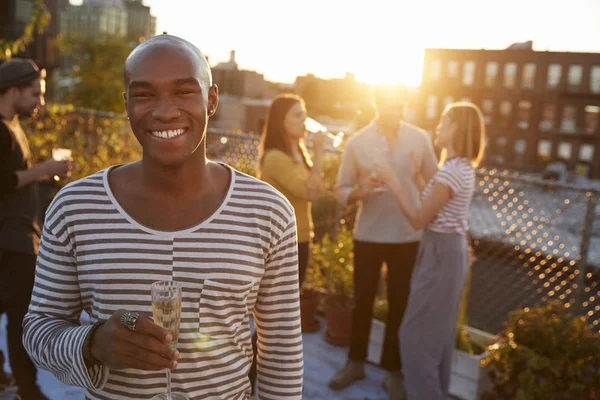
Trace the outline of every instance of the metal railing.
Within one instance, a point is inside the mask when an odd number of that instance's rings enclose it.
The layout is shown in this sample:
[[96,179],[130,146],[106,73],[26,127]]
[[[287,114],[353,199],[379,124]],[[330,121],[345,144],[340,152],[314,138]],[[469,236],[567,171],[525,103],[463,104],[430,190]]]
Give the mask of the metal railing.
[[[493,333],[498,332],[510,312],[518,308],[530,307],[555,299],[587,316],[589,323],[600,333],[600,226],[594,226],[600,215],[596,209],[600,193],[596,188],[546,181],[540,179],[493,171],[479,170],[478,183],[470,214],[471,236],[475,259],[472,266],[467,313],[469,325]],[[258,137],[241,134],[230,134],[213,131],[208,134],[207,144],[209,156],[225,162],[251,174],[256,164]],[[342,217],[351,225],[355,214],[355,208],[344,209],[335,202],[331,191],[339,163],[339,153],[329,153],[325,170],[326,193],[312,205],[316,236],[320,237],[323,233],[335,231]]]

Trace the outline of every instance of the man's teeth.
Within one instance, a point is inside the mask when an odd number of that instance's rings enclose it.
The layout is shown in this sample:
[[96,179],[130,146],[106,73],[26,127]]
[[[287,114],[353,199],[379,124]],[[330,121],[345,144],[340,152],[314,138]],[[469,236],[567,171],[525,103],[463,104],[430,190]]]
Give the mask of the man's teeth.
[[176,130],[156,131],[152,131],[151,133],[154,137],[161,138],[173,138],[183,134],[184,130],[182,129],[176,129]]

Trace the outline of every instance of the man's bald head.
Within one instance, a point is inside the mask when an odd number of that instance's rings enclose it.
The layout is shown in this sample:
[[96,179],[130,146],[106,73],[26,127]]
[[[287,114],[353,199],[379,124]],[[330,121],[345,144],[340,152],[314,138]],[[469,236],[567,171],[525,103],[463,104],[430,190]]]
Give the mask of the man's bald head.
[[212,85],[212,76],[209,64],[201,51],[194,45],[186,40],[176,36],[163,34],[152,37],[138,45],[130,54],[125,62],[124,75],[125,90],[127,91],[130,83],[131,73],[139,62],[151,54],[167,51],[177,51],[181,53],[186,54],[194,61],[197,67],[197,77],[200,83],[205,101],[208,100],[209,89]]

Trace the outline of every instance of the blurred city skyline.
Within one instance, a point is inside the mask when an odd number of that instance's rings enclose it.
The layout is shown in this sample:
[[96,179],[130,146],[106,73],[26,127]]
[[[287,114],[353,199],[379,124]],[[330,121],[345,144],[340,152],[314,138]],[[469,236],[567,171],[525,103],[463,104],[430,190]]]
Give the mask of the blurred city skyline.
[[[354,73],[357,80],[370,83],[399,81],[411,86],[420,85],[424,48],[446,48],[503,49],[516,42],[533,41],[535,51],[546,51],[600,52],[600,1],[591,0],[553,1],[532,0],[528,1],[508,0],[502,2],[470,0],[425,0],[404,5],[384,0],[371,0],[366,8],[363,3],[350,4],[339,0],[306,0],[301,3],[272,0],[224,0],[200,7],[197,2],[189,0],[143,0],[157,18],[157,34],[164,31],[188,39],[202,49],[213,65],[228,61],[231,49],[236,51],[236,60],[240,68],[254,70],[264,74],[267,80],[292,83],[296,77],[311,73],[323,78],[343,77],[346,72]],[[82,0],[70,0],[75,4]]]

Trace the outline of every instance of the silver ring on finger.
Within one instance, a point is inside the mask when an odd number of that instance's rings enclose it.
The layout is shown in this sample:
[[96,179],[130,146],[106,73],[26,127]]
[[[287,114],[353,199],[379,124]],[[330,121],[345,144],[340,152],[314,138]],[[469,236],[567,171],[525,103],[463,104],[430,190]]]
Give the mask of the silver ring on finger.
[[138,312],[126,311],[121,315],[120,320],[121,324],[125,327],[133,331],[137,330],[136,329],[136,323],[139,317],[139,313]]

